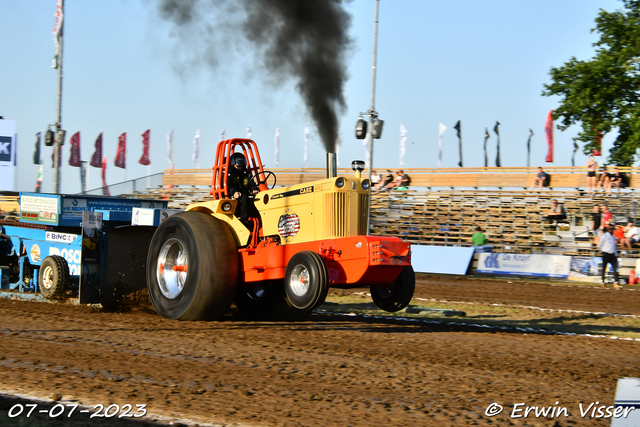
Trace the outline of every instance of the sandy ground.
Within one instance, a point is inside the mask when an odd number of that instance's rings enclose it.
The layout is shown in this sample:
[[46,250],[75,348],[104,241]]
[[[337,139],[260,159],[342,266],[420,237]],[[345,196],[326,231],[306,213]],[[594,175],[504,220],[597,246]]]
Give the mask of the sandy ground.
[[[140,425],[139,419],[150,425],[161,416],[160,423],[179,422],[185,424],[263,426],[513,426],[608,426],[611,420],[580,415],[580,405],[612,405],[618,377],[640,377],[640,342],[587,337],[504,332],[454,325],[373,319],[361,316],[314,314],[306,322],[248,322],[231,315],[219,322],[180,322],[161,319],[146,305],[121,313],[106,313],[92,307],[17,301],[0,299],[0,391],[61,401],[65,405],[133,405],[147,405],[144,417],[125,419],[130,424],[116,424],[117,418],[88,418],[98,409],[71,417],[77,425]],[[534,282],[419,276],[416,298],[640,315],[640,291],[618,291]],[[539,407],[565,408],[568,416],[511,418],[515,403]],[[488,407],[494,402],[505,408],[496,416],[485,415]],[[0,398],[0,411],[12,407],[17,401]]]

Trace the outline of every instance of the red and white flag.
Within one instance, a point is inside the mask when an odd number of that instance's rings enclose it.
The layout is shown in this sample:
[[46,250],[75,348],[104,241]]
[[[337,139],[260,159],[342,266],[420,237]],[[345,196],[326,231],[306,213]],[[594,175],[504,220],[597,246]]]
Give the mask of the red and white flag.
[[102,132],[98,137],[95,142],[95,151],[91,159],[90,164],[92,167],[101,168],[102,166]]
[[126,168],[126,164],[125,160],[126,154],[126,132],[119,136],[118,141],[118,146],[114,163],[116,167],[122,168]]
[[81,167],[80,152],[80,132],[78,132],[72,136],[70,143],[71,146],[70,151],[69,165],[75,167]]
[[110,194],[108,186],[106,182],[106,177],[107,159],[108,161],[107,156],[105,156],[102,162],[102,175],[103,191],[103,195],[108,196],[110,196]]
[[548,114],[545,126],[545,131],[548,144],[548,153],[546,157],[546,162],[553,162],[553,120],[552,116],[553,110],[551,110]]
[[139,161],[139,164],[145,165],[149,165],[150,163],[149,155],[150,133],[150,129],[149,129],[142,134],[143,152],[142,156]]

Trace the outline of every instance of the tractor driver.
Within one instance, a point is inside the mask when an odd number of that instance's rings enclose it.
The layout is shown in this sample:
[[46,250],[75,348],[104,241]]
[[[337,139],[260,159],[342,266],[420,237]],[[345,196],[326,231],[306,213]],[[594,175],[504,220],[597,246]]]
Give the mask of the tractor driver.
[[237,204],[236,215],[238,215],[241,222],[252,231],[253,223],[249,220],[249,216],[258,217],[259,215],[252,200],[248,196],[258,193],[259,189],[253,180],[250,179],[247,169],[247,161],[245,157],[242,153],[237,152],[231,155],[230,160],[230,165],[227,183],[229,196],[237,200]]

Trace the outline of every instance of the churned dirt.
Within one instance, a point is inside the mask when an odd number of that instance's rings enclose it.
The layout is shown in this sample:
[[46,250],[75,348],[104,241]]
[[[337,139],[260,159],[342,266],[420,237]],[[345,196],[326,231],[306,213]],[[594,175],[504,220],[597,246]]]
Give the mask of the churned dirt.
[[[63,405],[133,405],[145,405],[147,415],[126,421],[131,425],[184,424],[262,426],[570,426],[608,426],[612,420],[581,415],[579,407],[613,405],[617,378],[640,377],[640,341],[575,336],[531,334],[435,322],[421,322],[315,313],[305,322],[246,322],[232,314],[218,322],[183,322],[163,320],[146,303],[122,313],[109,313],[93,307],[16,301],[0,298],[0,391],[6,395],[0,402],[0,418],[18,402],[10,394],[56,400]],[[603,289],[512,280],[477,280],[440,276],[419,276],[416,298],[640,315],[640,291]],[[567,408],[560,416],[511,418],[516,403],[539,407]],[[90,414],[73,414],[74,425],[102,425],[123,419],[89,418]],[[487,416],[487,408],[494,402],[505,409],[497,416]],[[45,413],[39,417],[49,417],[45,404],[37,402]],[[11,420],[24,420],[24,414]]]

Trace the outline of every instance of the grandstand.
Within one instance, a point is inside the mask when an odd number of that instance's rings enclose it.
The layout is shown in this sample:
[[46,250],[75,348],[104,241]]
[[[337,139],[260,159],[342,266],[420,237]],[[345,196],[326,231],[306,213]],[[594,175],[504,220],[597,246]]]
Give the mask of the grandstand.
[[[470,237],[477,225],[483,229],[495,251],[521,253],[560,253],[568,255],[598,256],[593,239],[589,233],[592,207],[595,203],[608,205],[616,222],[625,223],[638,217],[635,187],[640,188],[639,168],[620,168],[629,178],[630,188],[620,192],[588,194],[584,192],[587,170],[583,167],[551,167],[544,170],[552,175],[551,187],[539,191],[528,191],[538,168],[478,168],[404,169],[412,178],[412,187],[408,190],[377,191],[372,193],[371,208],[372,234],[397,236],[417,244],[459,246],[471,246]],[[209,199],[211,176],[209,170],[181,169],[164,171],[163,188],[154,189],[148,196],[169,198],[171,207],[182,208],[191,203]],[[325,178],[326,169],[272,169],[278,178],[278,185],[291,185]],[[547,223],[543,218],[553,198],[564,204],[568,219],[557,226]],[[350,169],[340,169],[338,174],[347,176],[353,173]]]

